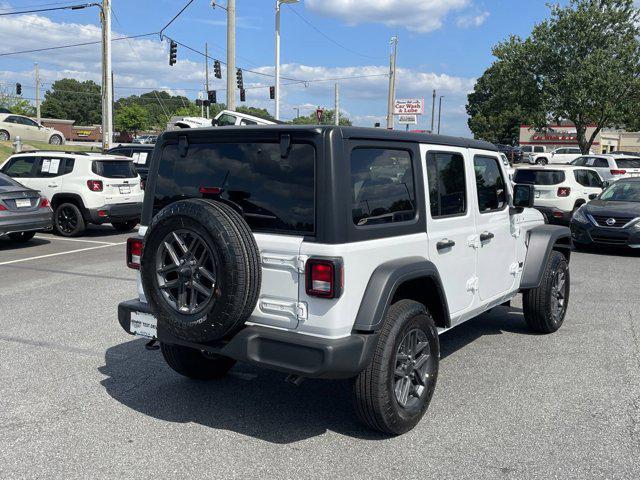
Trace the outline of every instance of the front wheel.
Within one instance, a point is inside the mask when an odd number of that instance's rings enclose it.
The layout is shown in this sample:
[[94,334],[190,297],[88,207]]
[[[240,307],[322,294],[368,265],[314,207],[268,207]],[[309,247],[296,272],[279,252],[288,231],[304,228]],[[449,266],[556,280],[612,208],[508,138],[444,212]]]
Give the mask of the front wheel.
[[117,231],[122,232],[129,232],[135,228],[139,221],[135,220],[131,220],[133,221],[116,222],[112,222],[112,225]]
[[85,230],[85,222],[81,211],[75,204],[69,203],[63,203],[56,207],[54,215],[54,227],[57,233],[66,237],[71,237],[81,235]]
[[546,158],[542,158],[540,159],[536,159],[535,163],[539,165],[543,165],[543,166],[548,164],[548,160]]
[[5,130],[0,130],[0,141],[8,141],[10,140],[10,136],[9,133]]
[[49,144],[54,145],[61,145],[62,143],[62,137],[59,135],[55,134],[51,136],[49,140]]
[[539,333],[547,334],[557,331],[564,321],[568,305],[570,290],[570,275],[568,262],[563,254],[557,251],[552,251],[545,268],[540,286],[526,291],[523,296],[523,308],[525,320],[531,329]]
[[371,428],[388,434],[397,435],[402,434],[414,428],[424,415],[434,392],[438,373],[439,359],[439,342],[437,330],[432,316],[421,303],[409,300],[401,300],[390,307],[383,324],[374,353],[367,367],[354,381],[353,394],[356,412],[360,420]]
[[11,240],[15,242],[24,243],[30,240],[35,236],[36,232],[34,231],[28,231],[26,232],[19,232],[11,233],[8,235]]
[[232,368],[236,362],[230,358],[218,355],[209,354],[192,348],[176,345],[161,343],[161,352],[168,366],[178,373],[189,378],[199,380],[211,380],[223,377]]

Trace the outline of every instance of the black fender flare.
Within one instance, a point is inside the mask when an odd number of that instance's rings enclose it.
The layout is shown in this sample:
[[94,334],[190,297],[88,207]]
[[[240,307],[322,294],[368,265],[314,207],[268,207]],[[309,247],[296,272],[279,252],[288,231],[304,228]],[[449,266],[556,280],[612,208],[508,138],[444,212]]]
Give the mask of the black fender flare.
[[376,332],[379,328],[399,286],[407,281],[420,278],[431,279],[436,286],[437,296],[442,305],[446,326],[450,326],[450,320],[448,306],[445,293],[437,267],[431,262],[421,257],[409,257],[401,259],[393,260],[380,265],[375,269],[370,278],[361,301],[354,325],[353,330],[363,332]]
[[527,253],[525,259],[520,285],[520,290],[525,290],[539,287],[549,256],[553,250],[561,250],[568,260],[570,259],[571,245],[571,232],[568,227],[556,225],[549,225],[545,224],[533,228],[528,232],[527,245]]

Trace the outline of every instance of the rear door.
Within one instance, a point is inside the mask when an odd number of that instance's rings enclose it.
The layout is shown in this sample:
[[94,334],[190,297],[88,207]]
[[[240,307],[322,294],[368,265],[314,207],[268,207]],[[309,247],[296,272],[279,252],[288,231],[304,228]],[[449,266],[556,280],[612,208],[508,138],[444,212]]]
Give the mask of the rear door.
[[476,260],[476,248],[475,243],[476,231],[473,213],[470,206],[470,193],[474,179],[473,168],[470,163],[467,149],[459,148],[421,145],[421,155],[426,164],[425,172],[426,176],[428,213],[427,235],[429,240],[429,257],[438,269],[452,317],[461,314],[471,306],[477,291]]
[[65,158],[55,157],[38,157],[35,164],[34,177],[31,181],[31,187],[40,191],[42,195],[51,200],[54,195],[62,190],[62,179],[65,163]]
[[496,298],[512,289],[515,278],[514,272],[515,268],[516,242],[511,230],[509,207],[509,193],[506,179],[500,166],[500,160],[493,155],[482,152],[472,151],[475,177],[474,183],[477,202],[474,211],[478,240],[477,275],[479,282],[479,292],[480,298],[483,302]]

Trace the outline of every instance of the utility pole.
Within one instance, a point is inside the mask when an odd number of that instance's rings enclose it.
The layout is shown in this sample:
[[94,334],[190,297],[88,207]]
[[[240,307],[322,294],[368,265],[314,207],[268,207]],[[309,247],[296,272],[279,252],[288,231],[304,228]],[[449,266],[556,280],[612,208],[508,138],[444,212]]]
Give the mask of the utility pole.
[[437,133],[440,134],[441,127],[441,123],[442,103],[442,99],[445,97],[440,95],[439,100],[438,118],[438,122]]
[[36,100],[35,98],[36,106],[36,115],[38,124],[42,123],[41,122],[41,116],[40,93],[40,84],[39,71],[39,67],[38,63],[35,63],[35,92]]
[[294,111],[295,109],[297,113],[295,118],[299,118],[300,114],[300,108],[298,107],[293,107]]
[[102,145],[104,151],[110,148],[113,134],[112,117],[112,107],[113,95],[112,91],[111,38],[111,0],[102,0],[101,21],[102,19],[102,104],[102,128],[103,138]]
[[432,107],[431,126],[431,133],[435,132],[434,131],[435,113],[436,90],[434,88],[432,98]]
[[335,86],[335,126],[339,126],[340,113],[339,110],[339,85],[336,81]]
[[390,61],[389,89],[388,96],[388,106],[387,125],[387,129],[393,129],[394,125],[394,119],[393,112],[395,97],[396,66],[397,51],[398,37],[394,35],[391,40],[392,50]]
[[[205,85],[206,93],[205,98],[208,98],[209,87],[209,83],[208,52],[208,44],[209,43],[205,42]],[[206,109],[206,118],[209,119],[210,117],[210,109],[209,104],[207,104]]]
[[236,79],[235,50],[236,44],[235,46],[236,14],[235,0],[227,0],[227,109],[230,110],[235,111],[236,105],[235,92],[236,88],[235,83]]

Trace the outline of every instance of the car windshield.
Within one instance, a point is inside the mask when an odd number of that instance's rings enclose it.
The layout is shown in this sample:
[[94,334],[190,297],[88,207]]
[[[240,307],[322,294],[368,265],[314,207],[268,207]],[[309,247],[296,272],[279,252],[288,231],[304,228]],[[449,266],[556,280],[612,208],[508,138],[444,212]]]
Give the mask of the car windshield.
[[93,161],[92,170],[95,174],[108,178],[135,178],[137,175],[134,165],[132,161],[109,161],[102,160],[98,161]]
[[547,170],[519,169],[515,172],[514,181],[516,183],[523,184],[546,185],[556,185],[562,183],[565,179],[565,172],[557,170]]
[[600,200],[631,202],[640,203],[640,182],[635,181],[631,182],[618,181],[605,190],[600,196]]
[[618,168],[640,168],[640,158],[631,158],[627,159],[616,159],[616,163]]

